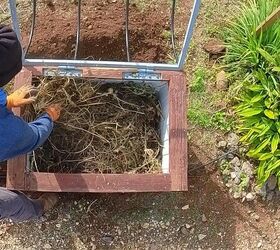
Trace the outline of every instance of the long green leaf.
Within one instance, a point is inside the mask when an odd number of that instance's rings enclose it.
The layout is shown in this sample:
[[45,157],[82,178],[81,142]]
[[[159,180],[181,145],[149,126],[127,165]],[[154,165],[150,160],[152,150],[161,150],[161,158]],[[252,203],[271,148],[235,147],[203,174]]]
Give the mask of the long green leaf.
[[277,133],[273,136],[271,144],[271,152],[273,153],[277,150],[279,142],[279,134]]
[[259,158],[260,161],[264,161],[269,159],[273,157],[273,153],[266,153],[262,154]]
[[261,108],[248,108],[248,109],[243,111],[238,114],[241,116],[246,117],[250,117],[261,113],[262,111],[263,113],[263,109]]
[[271,64],[275,65],[276,67],[276,61],[272,55],[271,55],[266,51],[260,48],[257,49],[258,51],[262,56],[263,57]]
[[272,110],[266,109],[264,112],[264,113],[268,118],[273,119],[273,120],[277,118],[277,114],[275,114]]

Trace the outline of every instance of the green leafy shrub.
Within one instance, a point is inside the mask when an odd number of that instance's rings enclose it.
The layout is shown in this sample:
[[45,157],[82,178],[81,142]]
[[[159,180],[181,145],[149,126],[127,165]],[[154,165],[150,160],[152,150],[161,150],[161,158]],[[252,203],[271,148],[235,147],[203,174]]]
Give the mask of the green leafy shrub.
[[241,14],[236,20],[232,22],[227,30],[227,44],[228,50],[224,59],[229,71],[231,71],[236,78],[241,78],[246,79],[241,82],[241,96],[236,97],[239,103],[236,109],[237,113],[240,118],[238,128],[242,135],[241,142],[245,143],[249,148],[248,156],[252,157],[260,162],[257,172],[258,181],[260,185],[264,183],[273,174],[277,176],[280,189],[280,22],[277,22],[264,33],[257,37],[255,32],[256,28],[274,9],[280,5],[280,0],[256,0],[244,5],[238,10]]
[[263,34],[257,37],[256,33],[256,29],[261,22],[274,10],[280,5],[280,0],[250,0],[236,9],[234,14],[240,13],[237,18],[230,22],[229,26],[225,29],[224,36],[227,47],[227,52],[224,58],[225,62],[228,67],[228,71],[232,72],[236,76],[240,76],[240,74],[245,74],[253,71],[263,66],[263,59],[259,49],[263,49],[270,54],[275,54],[275,49],[279,48],[280,44],[280,22],[275,23],[274,25]]

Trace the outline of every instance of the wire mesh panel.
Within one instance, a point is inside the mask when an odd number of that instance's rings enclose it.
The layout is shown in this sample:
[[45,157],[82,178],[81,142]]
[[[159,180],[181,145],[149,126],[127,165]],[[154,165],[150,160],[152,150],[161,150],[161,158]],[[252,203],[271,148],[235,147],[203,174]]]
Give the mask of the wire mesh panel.
[[[153,8],[153,13],[159,16],[163,15],[169,27],[162,27],[161,34],[167,38],[171,51],[168,56],[174,61],[169,63],[163,62],[156,62],[148,60],[143,61],[143,58],[133,59],[133,52],[139,54],[142,52],[134,52],[133,46],[138,43],[141,47],[142,51],[151,49],[149,44],[145,42],[141,43],[142,39],[147,35],[146,27],[143,23],[143,32],[135,34],[135,19],[139,19],[143,18],[143,22],[152,22],[152,19],[157,19],[153,16],[145,21],[144,17],[149,16],[151,12],[145,13],[145,6],[137,12],[143,12],[143,15],[135,15],[135,6],[139,1],[126,0],[120,1],[123,6],[122,15],[117,21],[123,25],[123,35],[118,34],[117,40],[123,41],[123,45],[117,45],[116,40],[100,41],[100,48],[106,42],[111,46],[112,51],[122,49],[125,53],[125,60],[120,60],[119,57],[115,60],[103,60],[103,58],[92,58],[91,54],[87,59],[79,55],[79,51],[85,46],[88,51],[92,47],[96,46],[96,42],[87,38],[83,40],[82,28],[89,19],[83,11],[83,9],[87,9],[96,3],[91,1],[81,0],[77,0],[75,6],[75,11],[68,13],[71,17],[71,22],[67,23],[67,27],[59,34],[55,35],[59,37],[70,28],[74,31],[69,40],[76,40],[72,46],[73,55],[72,58],[63,55],[59,58],[50,58],[49,54],[42,58],[41,56],[29,56],[30,47],[33,43],[36,36],[36,31],[43,29],[38,21],[38,17],[41,12],[47,10],[38,8],[40,1],[32,0],[32,10],[30,28],[28,38],[23,55],[24,65],[66,66],[105,67],[132,68],[154,70],[182,70],[187,54],[191,38],[200,4],[200,0],[188,1],[180,1],[176,0],[158,2],[152,0],[150,5],[160,4]],[[9,0],[10,9],[14,28],[19,38],[22,39],[22,34],[16,7],[16,0]],[[179,42],[176,36],[176,21],[180,16],[186,16],[187,24],[185,24],[185,31],[182,42]],[[86,28],[88,33],[95,31],[100,26],[104,26],[98,20],[103,15],[106,15],[106,6],[101,14],[97,14]],[[111,24],[109,15],[106,20],[107,27],[105,23],[104,30],[109,29],[116,24],[113,20]],[[181,13],[176,15],[176,11],[180,2],[187,3]],[[52,7],[53,14],[56,9],[56,5],[60,2],[54,1]],[[68,19],[64,17],[60,20],[52,20],[56,26],[64,19]],[[159,27],[152,27],[150,32],[156,32]],[[158,8],[165,2],[168,8]],[[112,1],[111,5],[113,9],[117,1]],[[99,7],[95,5],[91,7],[98,10]],[[150,37],[149,40],[156,40],[156,37]],[[49,51],[53,44],[49,44]],[[65,15],[69,10],[65,10]],[[94,48],[98,51],[98,46]],[[193,4],[192,8],[188,6]],[[52,4],[52,0],[48,1]],[[167,42],[163,40],[162,43]],[[147,23],[152,26],[153,24]]]

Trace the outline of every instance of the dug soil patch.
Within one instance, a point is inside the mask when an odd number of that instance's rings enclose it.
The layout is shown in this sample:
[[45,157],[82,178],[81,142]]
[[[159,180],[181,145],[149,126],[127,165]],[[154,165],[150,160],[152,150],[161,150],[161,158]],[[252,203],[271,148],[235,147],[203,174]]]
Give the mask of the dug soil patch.
[[[78,59],[84,58],[98,60],[110,60],[127,61],[125,37],[125,1],[98,1],[88,0],[82,1],[81,12],[81,35],[80,44],[78,52]],[[172,55],[170,25],[171,2],[166,0],[159,2],[142,0],[144,1],[130,1],[129,16],[129,48],[132,61],[151,62],[165,62],[171,59]],[[77,19],[77,1],[60,1],[50,0],[37,3],[37,11],[35,29],[33,40],[27,58],[33,58],[73,59],[75,50]],[[176,34],[182,38],[182,31],[186,26],[185,24],[188,20],[193,1],[179,1],[177,9],[184,9],[183,14],[178,10],[175,21],[176,29]],[[28,44],[29,35],[31,23],[31,18],[25,18],[22,25],[24,47]],[[177,47],[179,47],[180,41],[176,41]]]

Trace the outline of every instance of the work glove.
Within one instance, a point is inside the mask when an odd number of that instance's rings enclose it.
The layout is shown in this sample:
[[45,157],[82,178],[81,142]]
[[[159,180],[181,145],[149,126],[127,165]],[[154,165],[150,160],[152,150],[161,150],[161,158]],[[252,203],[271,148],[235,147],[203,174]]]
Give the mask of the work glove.
[[10,95],[7,98],[7,104],[6,104],[8,109],[12,109],[14,107],[21,107],[25,105],[29,104],[35,101],[36,97],[35,96],[31,96],[33,91],[33,93],[36,92],[36,88],[32,86],[29,86],[25,85],[18,89]]
[[60,116],[61,110],[62,109],[60,104],[53,104],[49,106],[46,109],[47,114],[49,115],[52,120],[52,121],[56,121],[58,120]]

